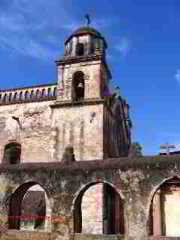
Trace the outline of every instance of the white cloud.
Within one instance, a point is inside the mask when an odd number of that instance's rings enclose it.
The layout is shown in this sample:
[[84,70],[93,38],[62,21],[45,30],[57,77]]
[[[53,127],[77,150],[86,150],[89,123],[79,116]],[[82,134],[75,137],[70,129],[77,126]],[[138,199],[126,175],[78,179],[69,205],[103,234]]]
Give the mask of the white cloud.
[[120,52],[122,56],[127,56],[128,52],[129,53],[131,49],[131,43],[129,39],[125,37],[123,37],[120,41],[120,42],[115,45],[115,49]]
[[175,75],[175,79],[180,83],[180,69],[178,69]]
[[[65,7],[69,5],[67,3],[66,5],[64,0],[55,0],[51,1],[37,0],[32,1],[28,0],[1,0],[0,7],[0,48],[11,50],[13,52],[14,52],[32,57],[44,59],[55,58],[59,54],[60,50],[61,43],[63,43],[65,37],[78,27],[84,25],[85,18],[83,22],[83,17],[77,21],[73,16],[73,13],[69,11],[70,10]],[[114,18],[104,19],[92,19],[91,26],[99,29],[109,27],[118,20]],[[67,34],[65,33],[67,30]]]
[[63,1],[53,0],[55,1],[48,1],[45,5],[44,0],[28,1],[30,0],[12,0],[11,5],[4,1],[2,7],[4,7],[0,9],[0,48],[7,49],[20,54],[26,55],[31,57],[40,58],[45,60],[51,58],[55,58],[60,47],[60,42],[65,39],[61,39],[62,31],[65,28],[62,23],[68,23],[72,19],[64,8]]
[[48,48],[42,47],[44,46],[38,43],[38,42],[31,39],[26,38],[21,39],[21,47],[18,38],[13,38],[13,42],[9,41],[8,41],[6,37],[0,36],[0,47],[4,49],[7,48],[13,53],[14,52],[25,56],[29,56],[34,58],[38,58],[42,60],[48,60],[54,58],[55,60],[56,52],[56,51],[50,48]]

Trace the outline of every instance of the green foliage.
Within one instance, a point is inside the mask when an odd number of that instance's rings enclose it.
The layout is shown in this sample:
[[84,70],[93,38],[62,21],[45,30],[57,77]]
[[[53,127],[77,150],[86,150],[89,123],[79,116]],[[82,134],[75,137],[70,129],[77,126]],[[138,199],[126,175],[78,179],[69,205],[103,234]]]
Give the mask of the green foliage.
[[130,154],[134,157],[138,157],[142,156],[142,149],[141,145],[137,142],[135,142],[131,144],[130,150]]

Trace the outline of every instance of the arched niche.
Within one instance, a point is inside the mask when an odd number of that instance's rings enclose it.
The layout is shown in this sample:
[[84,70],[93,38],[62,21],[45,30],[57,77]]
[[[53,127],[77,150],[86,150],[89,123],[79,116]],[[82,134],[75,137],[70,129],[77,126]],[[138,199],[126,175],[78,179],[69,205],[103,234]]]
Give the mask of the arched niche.
[[117,192],[110,184],[102,182],[88,184],[88,185],[82,189],[75,200],[74,205],[73,213],[74,221],[74,233],[91,234],[124,234],[124,206],[123,201],[120,196]]
[[72,81],[73,81],[72,84],[72,93],[73,101],[80,101],[84,100],[85,89],[84,74],[83,72],[79,71],[78,71],[74,73]]
[[180,207],[179,209],[180,201],[180,178],[175,176],[175,177],[166,180],[161,184],[159,186],[155,191],[153,195],[151,200],[149,212],[148,226],[149,236],[154,236],[179,237],[180,235]]
[[8,144],[7,144],[4,149],[4,153],[3,162],[9,164],[16,164],[20,163],[21,155],[21,144],[20,144],[16,142],[12,142]]
[[51,213],[50,204],[47,195],[45,191],[38,183],[34,182],[29,182],[23,184],[15,190],[15,191],[11,196],[9,204],[8,226],[10,228],[8,229],[26,230],[40,230],[49,231],[51,226]]

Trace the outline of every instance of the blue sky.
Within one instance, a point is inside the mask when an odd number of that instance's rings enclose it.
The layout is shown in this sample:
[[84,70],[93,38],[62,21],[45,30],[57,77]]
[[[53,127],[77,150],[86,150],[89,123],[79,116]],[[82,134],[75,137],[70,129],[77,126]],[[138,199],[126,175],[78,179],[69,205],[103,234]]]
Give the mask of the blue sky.
[[121,95],[126,98],[130,106],[130,112],[133,123],[132,135],[133,141],[137,141],[142,145],[144,154],[149,155],[158,154],[160,144],[167,142],[176,145],[177,149],[180,149],[180,111],[179,107],[180,99],[180,33],[179,29],[180,23],[180,0],[128,0],[124,1],[110,0],[93,0],[89,1],[81,0],[30,0],[0,0],[0,69],[1,73],[0,88],[6,88],[32,85],[55,82],[56,78],[55,65],[54,60],[59,56],[63,55],[63,49],[64,39],[68,37],[75,28],[84,25],[84,14],[89,13],[92,20],[91,25],[99,30],[107,40],[109,46],[107,56],[109,65],[113,76],[112,83],[116,86],[120,86]]

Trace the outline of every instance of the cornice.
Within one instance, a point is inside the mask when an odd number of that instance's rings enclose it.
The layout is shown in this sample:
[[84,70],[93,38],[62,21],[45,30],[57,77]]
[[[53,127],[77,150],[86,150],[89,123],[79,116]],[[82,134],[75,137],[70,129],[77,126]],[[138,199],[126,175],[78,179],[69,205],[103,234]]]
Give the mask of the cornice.
[[98,99],[94,98],[96,99],[89,99],[81,101],[58,101],[58,100],[53,103],[55,104],[51,104],[50,107],[53,108],[69,107],[74,107],[78,106],[79,108],[79,106],[90,105],[103,104],[105,101],[102,99]]

